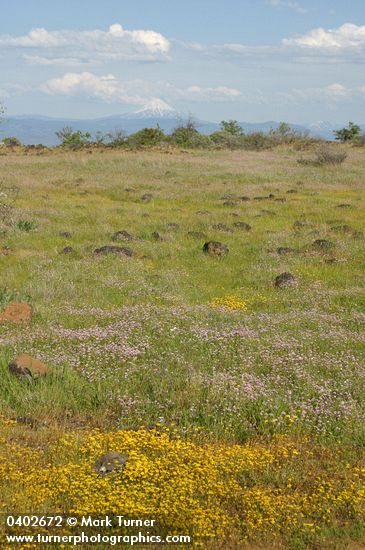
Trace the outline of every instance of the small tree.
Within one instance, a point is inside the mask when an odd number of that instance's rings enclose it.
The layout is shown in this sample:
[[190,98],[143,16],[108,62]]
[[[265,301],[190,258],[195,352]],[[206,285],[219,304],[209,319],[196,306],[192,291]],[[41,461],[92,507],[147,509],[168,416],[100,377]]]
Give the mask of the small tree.
[[236,120],[231,120],[227,121],[223,120],[222,122],[221,120],[220,127],[221,131],[229,134],[233,136],[243,136],[244,132],[242,128],[238,123]]
[[127,142],[129,146],[136,147],[151,146],[160,144],[166,140],[166,136],[158,124],[156,128],[144,128],[129,136]]
[[116,128],[113,133],[110,133],[106,134],[106,138],[109,140],[108,145],[112,147],[119,147],[124,146],[127,140],[127,134],[123,129],[117,128]]
[[79,130],[74,132],[72,128],[67,126],[56,132],[56,135],[61,142],[61,147],[79,148],[83,147],[92,143],[91,138],[91,134],[88,132],[83,133]]
[[3,137],[2,143],[7,147],[12,147],[21,146],[22,144],[20,140],[18,138],[14,137],[5,137],[4,139]]
[[190,116],[187,121],[178,125],[171,133],[171,141],[177,145],[183,147],[189,148],[200,147],[208,147],[211,143],[211,139],[207,136],[203,135],[198,131],[196,123]]
[[351,122],[349,122],[348,126],[349,127],[340,129],[341,130],[334,131],[335,137],[336,140],[342,142],[351,142],[356,141],[360,138],[361,130],[360,126]]

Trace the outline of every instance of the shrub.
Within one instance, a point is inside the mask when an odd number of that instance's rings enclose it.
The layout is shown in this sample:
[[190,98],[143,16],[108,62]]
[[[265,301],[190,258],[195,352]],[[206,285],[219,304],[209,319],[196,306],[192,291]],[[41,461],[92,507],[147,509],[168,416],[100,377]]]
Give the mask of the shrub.
[[343,151],[337,151],[331,148],[327,147],[320,147],[316,152],[316,157],[318,164],[323,165],[338,165],[343,163],[347,156],[347,153]]
[[11,147],[22,146],[22,144],[20,140],[18,138],[14,137],[7,137],[3,139],[2,142],[6,147]]
[[229,134],[233,136],[243,136],[244,132],[241,126],[240,127],[238,123],[236,120],[232,120],[226,121],[222,120],[220,124],[221,131],[225,133]]
[[341,130],[334,131],[336,141],[337,140],[343,142],[347,142],[356,141],[359,139],[361,130],[360,126],[357,125],[352,122],[349,122],[348,126],[349,127],[340,129]]
[[205,148],[210,146],[212,142],[208,135],[206,136],[199,133],[196,124],[190,117],[187,122],[176,127],[173,131],[171,135],[171,141],[177,145],[182,147],[191,148]]
[[74,131],[71,127],[67,126],[56,132],[56,135],[61,142],[61,147],[67,147],[75,149],[83,147],[92,143],[91,138],[91,134],[88,132],[83,133],[80,130]]
[[167,137],[158,124],[156,128],[145,128],[129,136],[126,142],[128,146],[139,148],[140,147],[157,145],[161,143],[166,141]]
[[216,131],[209,136],[212,143],[217,146],[221,148],[237,149],[242,148],[243,144],[243,136],[239,135],[235,135],[231,133],[224,131]]
[[110,133],[105,136],[108,141],[109,139],[108,145],[112,147],[120,147],[125,145],[127,141],[127,134],[123,129],[117,128],[116,128],[114,132],[115,133]]
[[246,134],[243,139],[243,148],[250,150],[259,150],[266,149],[270,148],[274,146],[274,142],[271,136],[262,132],[251,132],[253,133]]
[[19,220],[16,225],[18,229],[25,232],[29,232],[35,229],[36,229],[37,225],[35,222],[27,220]]

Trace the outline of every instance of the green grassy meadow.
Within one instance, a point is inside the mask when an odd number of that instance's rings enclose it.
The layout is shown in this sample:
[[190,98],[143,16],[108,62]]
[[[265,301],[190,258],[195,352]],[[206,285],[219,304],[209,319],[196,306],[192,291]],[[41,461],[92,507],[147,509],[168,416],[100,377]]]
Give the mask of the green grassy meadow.
[[[322,475],[336,479],[348,465],[361,470],[365,465],[365,257],[364,222],[365,200],[365,149],[342,146],[348,151],[347,160],[339,167],[298,164],[297,159],[311,157],[314,152],[282,147],[266,151],[181,151],[177,150],[115,151],[102,148],[71,152],[55,150],[39,154],[15,149],[1,155],[0,200],[4,205],[0,222],[1,309],[11,302],[29,302],[35,313],[30,325],[0,324],[0,407],[4,418],[14,422],[6,437],[21,448],[43,448],[65,433],[109,432],[141,429],[175,430],[176,437],[202,445],[268,445],[282,437],[315,454],[310,468],[305,462],[290,465],[292,484],[300,491]],[[318,508],[301,536],[283,527],[266,529],[259,521],[256,529],[236,526],[230,548],[363,548],[364,497],[357,505],[322,514]],[[53,369],[53,374],[33,384],[20,381],[8,371],[8,361],[22,352],[39,358]],[[288,485],[287,477],[268,471],[248,484],[275,491]],[[212,240],[227,244],[230,253],[223,257],[211,257],[203,252],[204,242]],[[107,244],[130,248],[133,256],[95,255],[94,250]],[[11,510],[10,494],[21,490],[16,481],[2,480],[4,493],[3,510]],[[297,283],[291,288],[274,288],[275,277],[285,271],[293,274]],[[125,230],[132,239],[114,242],[114,233]],[[210,548],[226,548],[222,532]],[[312,244],[318,239],[329,241],[323,249]],[[247,222],[252,228],[244,231],[236,222]]]

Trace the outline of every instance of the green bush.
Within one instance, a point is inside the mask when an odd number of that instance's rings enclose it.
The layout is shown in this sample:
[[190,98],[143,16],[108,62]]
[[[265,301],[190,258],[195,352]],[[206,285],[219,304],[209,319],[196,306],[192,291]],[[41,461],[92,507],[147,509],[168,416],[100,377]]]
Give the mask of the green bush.
[[181,147],[190,148],[208,148],[212,143],[210,137],[202,134],[197,130],[196,124],[193,120],[189,119],[186,123],[178,126],[174,129],[170,137],[171,142]]
[[91,139],[91,135],[88,131],[84,133],[79,130],[75,131],[70,127],[67,126],[56,132],[56,135],[61,142],[61,147],[68,147],[74,149],[81,148],[85,146],[93,143]]
[[7,137],[3,139],[2,142],[6,147],[11,147],[22,146],[22,144],[20,140],[18,138],[14,137]]
[[22,231],[27,232],[29,232],[37,228],[37,224],[35,222],[27,220],[19,220],[16,224],[17,228]]
[[335,136],[335,139],[342,142],[350,142],[357,141],[360,137],[361,128],[357,125],[350,121],[347,128],[343,128],[334,132]]
[[167,137],[161,128],[157,124],[157,128],[145,128],[129,136],[126,141],[126,144],[131,147],[136,148],[148,146],[154,146],[167,141]]

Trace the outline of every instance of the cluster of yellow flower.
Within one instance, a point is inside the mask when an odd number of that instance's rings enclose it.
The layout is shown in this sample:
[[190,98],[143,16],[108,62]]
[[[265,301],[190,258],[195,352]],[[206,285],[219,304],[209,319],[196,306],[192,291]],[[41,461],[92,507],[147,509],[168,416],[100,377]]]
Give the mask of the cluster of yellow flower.
[[209,305],[214,308],[220,309],[224,309],[230,311],[245,311],[251,306],[261,304],[265,304],[273,300],[260,293],[257,293],[256,295],[249,298],[242,299],[236,296],[229,295],[219,298],[215,298],[211,301]]
[[247,301],[245,301],[237,297],[228,295],[220,298],[215,298],[210,302],[210,306],[214,308],[223,309],[230,311],[243,311],[247,310],[248,305]]
[[[284,436],[277,437],[270,442],[250,442],[244,445],[209,443],[204,444],[182,439],[175,433],[142,429],[104,433],[97,431],[86,433],[76,432],[60,436],[50,435],[46,446],[33,448],[21,438],[18,427],[0,422],[0,512],[13,513],[27,511],[40,514],[52,510],[74,515],[89,515],[100,517],[106,514],[154,518],[161,527],[171,533],[190,533],[198,540],[204,537],[226,540],[229,536],[236,542],[265,537],[313,536],[320,530],[362,518],[365,512],[364,469],[355,464],[336,468],[336,456],[332,457],[331,468],[313,470],[317,454],[307,442],[297,443]],[[109,449],[129,456],[125,468],[100,477],[93,467],[95,461]]]

